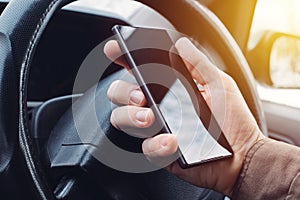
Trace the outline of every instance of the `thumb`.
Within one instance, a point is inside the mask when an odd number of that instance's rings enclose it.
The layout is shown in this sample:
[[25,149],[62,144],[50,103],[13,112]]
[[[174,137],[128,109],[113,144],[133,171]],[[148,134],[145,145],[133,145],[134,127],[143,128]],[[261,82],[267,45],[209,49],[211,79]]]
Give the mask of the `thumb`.
[[219,71],[217,67],[210,61],[208,57],[197,48],[188,38],[184,37],[181,38],[176,41],[175,45],[176,49],[177,49],[179,54],[185,62],[186,66],[194,79],[196,79],[199,84],[203,85],[207,84],[212,81],[213,81],[217,78],[219,78]]
[[[176,137],[174,134],[160,134],[156,136],[145,140],[143,141],[142,148],[143,152],[151,163],[161,165],[163,162],[165,166],[166,165],[170,164],[176,160],[177,159],[172,156],[176,155],[177,149],[178,149],[178,145]],[[170,163],[165,163],[167,161]],[[172,158],[170,161],[171,156]]]

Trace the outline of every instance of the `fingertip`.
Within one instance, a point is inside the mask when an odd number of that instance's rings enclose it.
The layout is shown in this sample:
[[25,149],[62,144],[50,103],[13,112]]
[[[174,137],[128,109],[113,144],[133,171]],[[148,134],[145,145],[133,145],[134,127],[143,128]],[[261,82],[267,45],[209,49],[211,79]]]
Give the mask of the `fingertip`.
[[175,46],[177,49],[181,49],[183,47],[187,45],[192,45],[191,41],[186,37],[182,37],[180,38],[176,41]]
[[158,157],[166,157],[174,154],[175,153],[176,153],[178,146],[176,136],[172,134],[161,134],[151,138],[149,138],[144,141],[142,147],[144,153],[148,156],[153,158]]
[[117,58],[121,56],[121,51],[119,46],[116,40],[112,40],[108,41],[105,45],[103,50],[106,56],[113,61],[117,59]]
[[117,41],[115,40],[109,40],[104,46],[103,50],[105,55],[112,61],[119,65],[123,66],[125,68],[129,71],[130,71],[130,68],[127,63],[125,58],[124,57],[119,45]]
[[165,149],[166,153],[168,153],[168,155],[172,155],[172,154],[176,153],[177,149],[178,149],[178,145],[176,136],[173,134],[169,134],[168,138],[167,136],[167,140],[166,144],[168,145],[163,146]]
[[117,129],[120,130],[120,126],[119,128],[116,118],[116,113],[115,115],[116,109],[114,109],[111,114],[110,118],[110,122],[112,125],[113,126]]
[[175,46],[176,47],[178,51],[180,56],[190,63],[191,65],[195,67],[197,64],[203,60],[205,60],[206,62],[207,56],[200,51],[188,38],[184,37],[182,37],[176,41]]
[[[175,46],[177,49],[180,55],[186,59],[188,59],[188,61],[190,61],[189,58],[193,56],[194,55],[190,55],[192,54],[190,53],[195,54],[195,50],[198,50],[194,45],[189,39],[185,37],[182,37],[180,38],[176,41]],[[190,63],[193,64],[195,63]]]
[[220,77],[219,69],[212,63],[208,56],[194,45],[188,38],[184,37],[182,37],[176,41],[175,46],[177,49],[179,54],[183,60],[186,65],[187,68],[191,74],[193,78],[197,80],[201,85],[205,85],[215,80]]
[[117,86],[117,85],[119,81],[119,80],[112,82],[107,91],[107,96],[110,101],[113,101],[113,95]]

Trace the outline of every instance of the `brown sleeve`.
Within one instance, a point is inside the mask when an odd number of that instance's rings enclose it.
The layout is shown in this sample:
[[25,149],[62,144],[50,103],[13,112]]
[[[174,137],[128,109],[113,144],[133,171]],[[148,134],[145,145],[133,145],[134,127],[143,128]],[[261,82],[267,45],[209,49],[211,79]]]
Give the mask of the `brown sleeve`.
[[232,194],[232,199],[245,200],[266,199],[270,199],[274,200],[278,199],[282,200],[283,199],[289,200],[294,199],[300,199],[300,148],[281,142],[266,138],[257,142],[249,151],[244,161],[242,170],[239,177]]

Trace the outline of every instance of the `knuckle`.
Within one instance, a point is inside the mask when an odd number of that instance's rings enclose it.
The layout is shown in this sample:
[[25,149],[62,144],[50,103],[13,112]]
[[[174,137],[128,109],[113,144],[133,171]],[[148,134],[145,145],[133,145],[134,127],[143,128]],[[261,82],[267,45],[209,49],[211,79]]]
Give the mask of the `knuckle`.
[[151,157],[152,154],[154,150],[153,151],[153,146],[152,144],[153,138],[148,138],[144,140],[142,144],[142,149],[144,154],[147,156]]

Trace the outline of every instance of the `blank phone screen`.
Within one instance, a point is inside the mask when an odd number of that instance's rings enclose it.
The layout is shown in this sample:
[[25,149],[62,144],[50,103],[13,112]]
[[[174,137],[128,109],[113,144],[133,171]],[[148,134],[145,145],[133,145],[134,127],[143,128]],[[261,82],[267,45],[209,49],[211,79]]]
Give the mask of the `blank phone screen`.
[[174,45],[175,41],[183,35],[175,31],[159,29],[145,28],[138,28],[126,26],[120,26],[119,30],[130,54],[137,69],[143,79],[142,88],[147,89],[151,95],[147,100],[151,101],[149,107],[155,106],[157,109],[156,117],[163,121],[158,128],[153,128],[153,132],[169,132],[177,136],[180,151],[182,158],[187,165],[192,165],[231,156],[232,151],[218,124],[205,101],[200,93],[197,85],[189,73],[182,60],[178,54]]

